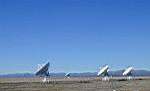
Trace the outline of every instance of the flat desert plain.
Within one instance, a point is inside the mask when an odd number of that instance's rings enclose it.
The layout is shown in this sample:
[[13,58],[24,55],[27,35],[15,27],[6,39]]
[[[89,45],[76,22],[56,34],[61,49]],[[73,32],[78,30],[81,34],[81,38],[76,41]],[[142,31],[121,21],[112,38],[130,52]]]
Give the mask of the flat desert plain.
[[150,77],[136,77],[131,80],[124,80],[127,78],[119,77],[113,77],[109,80],[111,81],[101,81],[101,78],[99,77],[81,77],[63,78],[56,78],[52,77],[48,78],[50,81],[50,83],[43,83],[41,82],[42,78],[34,77],[36,78],[0,78],[0,91],[150,91]]

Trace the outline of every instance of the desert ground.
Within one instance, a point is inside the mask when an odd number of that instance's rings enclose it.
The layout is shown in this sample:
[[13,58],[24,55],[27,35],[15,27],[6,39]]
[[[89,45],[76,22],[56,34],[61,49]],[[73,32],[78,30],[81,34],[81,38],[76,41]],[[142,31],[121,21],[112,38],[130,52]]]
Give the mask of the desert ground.
[[101,78],[99,77],[81,77],[63,78],[56,78],[52,77],[48,78],[50,81],[50,83],[43,83],[41,82],[42,78],[38,77],[33,77],[35,78],[0,78],[0,91],[150,91],[150,77],[135,77],[131,80],[126,80],[125,78],[121,77],[113,77],[109,80],[111,81],[101,81]]

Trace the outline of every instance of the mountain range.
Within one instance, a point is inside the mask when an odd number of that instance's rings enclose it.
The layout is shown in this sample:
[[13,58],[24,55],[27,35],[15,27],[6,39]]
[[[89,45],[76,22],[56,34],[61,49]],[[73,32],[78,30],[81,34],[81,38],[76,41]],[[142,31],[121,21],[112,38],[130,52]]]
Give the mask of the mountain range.
[[[0,77],[13,77],[11,78],[17,77],[15,78],[21,77],[19,78],[24,77],[30,78],[28,77],[33,77],[36,75],[33,73],[16,73],[12,74],[1,74]],[[73,77],[96,77],[97,76],[97,72],[84,72],[82,73],[71,73],[69,74]],[[132,70],[132,75],[135,76],[150,76],[150,71],[146,70]],[[123,70],[118,70],[116,71],[109,71],[109,75],[112,76],[122,76],[122,74]],[[64,77],[66,73],[62,72],[60,73],[50,73],[50,76],[53,77]]]

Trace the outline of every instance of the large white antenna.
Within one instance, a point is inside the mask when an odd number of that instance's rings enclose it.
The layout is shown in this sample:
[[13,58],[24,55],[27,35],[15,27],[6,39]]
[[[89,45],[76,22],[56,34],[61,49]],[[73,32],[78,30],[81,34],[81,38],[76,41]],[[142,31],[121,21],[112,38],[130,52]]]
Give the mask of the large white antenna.
[[124,76],[128,76],[128,78],[126,79],[130,80],[131,78],[132,73],[131,72],[133,68],[131,65],[130,67],[129,67],[124,71],[122,75]]
[[104,81],[109,81],[108,74],[109,69],[109,65],[105,65],[107,66],[102,67],[97,74],[99,76],[105,76],[101,79]]

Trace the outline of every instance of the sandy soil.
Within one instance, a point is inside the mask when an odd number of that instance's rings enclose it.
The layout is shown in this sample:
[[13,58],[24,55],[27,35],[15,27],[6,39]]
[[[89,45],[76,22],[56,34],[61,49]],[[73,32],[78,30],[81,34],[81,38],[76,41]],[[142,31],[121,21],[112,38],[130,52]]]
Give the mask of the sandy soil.
[[41,79],[43,78],[0,78],[0,91],[114,91],[112,90],[121,91],[150,91],[150,77],[141,77],[135,78],[131,80],[125,80],[125,78],[111,78],[109,82],[101,81],[101,78],[97,77],[89,77],[91,78],[85,77],[76,77],[72,78],[68,78],[70,79],[64,78],[49,78],[50,82],[51,83],[41,83]]

